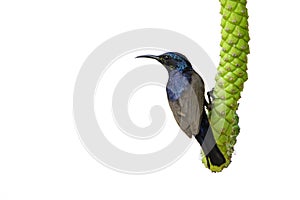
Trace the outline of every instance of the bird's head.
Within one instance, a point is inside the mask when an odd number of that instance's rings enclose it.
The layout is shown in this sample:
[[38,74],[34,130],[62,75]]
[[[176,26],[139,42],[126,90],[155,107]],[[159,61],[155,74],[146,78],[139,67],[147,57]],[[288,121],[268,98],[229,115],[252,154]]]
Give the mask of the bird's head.
[[152,55],[144,55],[136,57],[137,58],[149,58],[157,60],[159,62],[169,71],[178,70],[176,71],[182,72],[187,69],[192,69],[191,63],[188,60],[185,56],[179,53],[175,52],[168,52],[158,56]]

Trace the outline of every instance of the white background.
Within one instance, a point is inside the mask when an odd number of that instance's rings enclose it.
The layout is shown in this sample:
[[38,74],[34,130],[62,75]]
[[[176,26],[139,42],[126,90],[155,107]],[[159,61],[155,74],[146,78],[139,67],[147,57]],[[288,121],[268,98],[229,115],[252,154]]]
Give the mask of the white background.
[[217,66],[219,59],[220,21],[218,0],[179,1],[175,0],[169,1],[112,0],[108,1],[50,1],[46,3],[42,1],[13,1],[0,2],[0,95],[0,199],[129,199],[133,200],[164,199],[252,199],[257,198],[299,199],[299,131],[298,79],[300,34],[298,27],[300,15],[298,0],[276,1],[248,1],[250,19],[251,39],[251,54],[249,58],[249,79],[242,94],[239,111],[241,131],[232,164],[221,173],[215,174],[204,168],[199,158],[199,145],[195,142],[185,155],[173,165],[156,173],[144,175],[131,175],[118,173],[103,166],[91,157],[82,145],[76,131],[72,114],[72,95],[76,78],[82,64],[88,55],[100,44],[114,35],[134,29],[151,27],[169,29],[182,33],[199,43],[208,53]]

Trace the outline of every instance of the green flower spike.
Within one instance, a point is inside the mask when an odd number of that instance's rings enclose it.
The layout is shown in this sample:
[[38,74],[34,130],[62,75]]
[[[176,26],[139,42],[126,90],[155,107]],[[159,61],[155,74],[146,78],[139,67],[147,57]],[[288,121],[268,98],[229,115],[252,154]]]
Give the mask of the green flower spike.
[[[247,79],[247,56],[250,52],[248,43],[250,39],[248,29],[248,14],[246,6],[247,0],[220,0],[221,6],[222,21],[221,22],[222,29],[221,34],[222,34],[220,60],[218,69],[218,73],[215,78],[216,82],[213,94],[214,97],[212,110],[209,113],[210,121],[218,146],[227,161],[222,166],[213,166],[210,162],[210,169],[214,172],[220,172],[230,164],[236,141],[236,137],[238,136],[240,129],[238,125],[239,118],[236,112],[238,108],[238,101],[240,98],[244,83]],[[207,160],[203,157],[202,161],[207,168],[208,165]]]

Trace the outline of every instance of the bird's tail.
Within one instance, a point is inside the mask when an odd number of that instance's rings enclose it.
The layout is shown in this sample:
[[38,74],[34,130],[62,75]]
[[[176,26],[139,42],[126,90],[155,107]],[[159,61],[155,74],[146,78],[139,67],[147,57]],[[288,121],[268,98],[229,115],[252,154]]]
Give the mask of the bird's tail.
[[226,161],[223,155],[217,145],[211,128],[209,122],[206,112],[203,109],[203,114],[199,132],[195,137],[201,146],[207,160],[208,166],[210,169],[210,164],[217,166],[220,166],[226,162]]

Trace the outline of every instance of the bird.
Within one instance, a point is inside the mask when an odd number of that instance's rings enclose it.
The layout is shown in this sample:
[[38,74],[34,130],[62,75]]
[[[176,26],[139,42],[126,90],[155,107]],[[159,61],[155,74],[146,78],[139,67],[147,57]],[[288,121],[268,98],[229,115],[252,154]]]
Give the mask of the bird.
[[210,168],[210,165],[220,166],[225,163],[226,160],[217,145],[209,121],[205,108],[211,109],[212,104],[207,102],[205,98],[205,85],[203,80],[199,74],[194,70],[189,60],[183,54],[176,52],[168,52],[161,55],[140,55],[135,58],[148,58],[156,60],[163,65],[168,72],[168,80],[166,86],[166,91],[169,105],[172,111],[174,117],[181,130],[190,138],[194,137],[200,145],[206,157],[208,168]]

